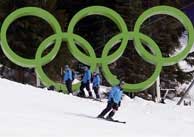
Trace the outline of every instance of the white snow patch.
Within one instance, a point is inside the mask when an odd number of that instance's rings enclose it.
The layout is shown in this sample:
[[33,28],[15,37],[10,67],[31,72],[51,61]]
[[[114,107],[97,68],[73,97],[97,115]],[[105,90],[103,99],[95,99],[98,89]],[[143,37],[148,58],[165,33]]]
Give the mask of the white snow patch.
[[47,89],[39,89],[28,85],[24,85],[6,80],[0,78],[0,136],[3,137],[76,137],[95,137],[99,136],[108,137],[181,137],[193,137],[194,117],[194,107],[185,107],[173,105],[167,105],[157,104],[137,98],[133,99],[133,100],[125,96],[123,99],[121,106],[114,118],[122,120],[127,122],[127,124],[112,123],[104,120],[100,120],[95,118],[106,106],[106,99],[103,103],[64,94],[46,90]]

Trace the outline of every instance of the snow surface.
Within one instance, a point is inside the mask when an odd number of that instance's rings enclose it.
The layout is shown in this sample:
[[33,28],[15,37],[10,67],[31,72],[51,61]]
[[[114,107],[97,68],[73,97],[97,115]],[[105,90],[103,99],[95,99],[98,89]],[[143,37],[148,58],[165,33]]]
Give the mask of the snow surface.
[[[188,38],[188,34],[185,30],[185,33],[184,31],[182,35],[179,39],[179,40],[181,47],[182,48],[176,50],[179,52],[180,52],[187,46]],[[190,52],[190,53],[194,52],[194,44]]]
[[127,124],[114,123],[107,121],[94,118],[102,111],[106,105],[106,100],[102,102],[93,101],[88,99],[84,99],[73,96],[46,90],[47,89],[39,89],[28,85],[24,85],[3,79],[0,79],[0,137],[71,137],[75,136],[80,137],[94,137],[98,136],[111,137],[163,137],[194,137],[194,107],[184,107],[171,104],[166,105],[145,101],[139,98],[131,99],[125,96],[123,99],[121,106],[114,118],[120,120],[127,121]]
[[[187,97],[189,97],[189,98],[193,104],[194,102],[194,85],[190,90]],[[188,86],[187,85],[187,87],[188,87]]]
[[[185,31],[179,39],[179,40],[181,47],[182,48],[177,49],[175,55],[176,53],[176,55],[184,50],[187,45],[188,39],[188,35],[186,31]],[[194,67],[190,66],[186,61],[183,60],[178,63],[181,69],[185,72],[189,72],[194,70]],[[194,44],[190,52],[190,53],[194,52]]]
[[[188,93],[185,97],[184,100],[188,101],[192,101],[190,102],[194,103],[194,86],[192,87],[191,88]],[[185,92],[188,88],[190,86],[191,82],[187,84],[186,83],[181,85],[177,88],[177,91],[180,92],[184,91]],[[178,100],[179,100],[179,99],[178,98]],[[183,104],[183,103],[182,102],[182,104]]]

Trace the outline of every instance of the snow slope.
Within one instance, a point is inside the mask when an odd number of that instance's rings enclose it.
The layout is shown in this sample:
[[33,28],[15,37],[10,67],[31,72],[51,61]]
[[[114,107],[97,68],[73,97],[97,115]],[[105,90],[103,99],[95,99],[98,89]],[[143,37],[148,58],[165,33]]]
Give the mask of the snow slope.
[[106,105],[106,99],[104,103],[93,101],[88,99],[84,99],[73,96],[66,95],[52,91],[48,91],[44,89],[38,89],[30,86],[8,81],[9,80],[0,79],[0,137],[70,137],[74,136],[83,137],[93,137],[97,136],[112,137],[123,137],[121,136],[130,137],[194,137],[194,107],[184,107],[172,105],[163,105],[145,101],[137,98],[132,100],[127,97],[124,98],[120,109],[114,118],[127,121],[127,124],[114,123],[103,120],[100,120],[93,118],[97,116]]

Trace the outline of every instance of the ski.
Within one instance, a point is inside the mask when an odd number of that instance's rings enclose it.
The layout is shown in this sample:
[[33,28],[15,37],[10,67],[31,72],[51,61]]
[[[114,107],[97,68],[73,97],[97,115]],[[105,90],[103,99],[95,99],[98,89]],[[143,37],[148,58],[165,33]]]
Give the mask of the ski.
[[106,120],[112,122],[120,123],[125,124],[126,124],[126,121],[115,120],[111,120],[105,119]]
[[93,98],[94,101],[103,102],[101,99],[99,99]]
[[119,123],[126,124],[126,121],[115,120],[111,120],[104,118],[100,118],[96,117],[99,119],[104,120],[111,122]]

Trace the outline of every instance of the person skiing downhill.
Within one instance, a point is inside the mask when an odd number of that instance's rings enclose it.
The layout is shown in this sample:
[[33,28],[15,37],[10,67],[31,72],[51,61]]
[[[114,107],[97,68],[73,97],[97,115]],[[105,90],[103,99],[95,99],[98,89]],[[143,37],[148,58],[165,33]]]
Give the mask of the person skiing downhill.
[[80,91],[77,96],[81,97],[85,97],[85,94],[84,89],[85,87],[87,91],[88,91],[90,99],[91,97],[92,99],[92,93],[90,89],[90,83],[91,77],[91,73],[90,69],[86,66],[84,67],[84,71],[85,71],[81,82]]
[[122,86],[126,83],[123,81],[122,80],[119,84],[119,85],[112,87],[111,91],[109,92],[108,101],[106,108],[96,117],[100,118],[104,118],[105,115],[110,111],[110,112],[106,118],[108,120],[113,121],[113,118],[112,118],[114,115],[117,110],[118,112],[118,109],[120,105],[123,93],[122,88]]
[[96,95],[97,100],[98,99],[100,99],[99,92],[100,85],[101,81],[99,74],[96,72],[94,72],[93,75],[93,81],[92,79],[93,88],[94,91]]
[[68,94],[72,94],[72,82],[73,80],[72,71],[68,65],[65,65],[65,71],[64,78],[64,82],[65,82],[68,93]]

